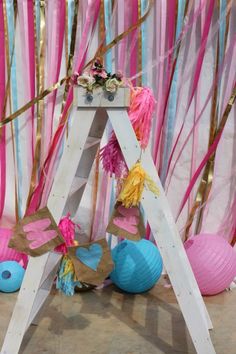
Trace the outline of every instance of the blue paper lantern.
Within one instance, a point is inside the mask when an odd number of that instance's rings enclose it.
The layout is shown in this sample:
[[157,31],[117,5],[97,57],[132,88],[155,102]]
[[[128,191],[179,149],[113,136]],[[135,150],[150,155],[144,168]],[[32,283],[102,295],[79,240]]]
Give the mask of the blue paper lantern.
[[138,242],[127,240],[120,242],[112,251],[112,256],[114,264],[114,269],[110,275],[113,282],[116,286],[125,291],[131,293],[141,293],[147,291],[153,287],[161,276],[163,265],[162,259],[159,251],[153,243],[145,239],[143,239]]
[[14,261],[6,261],[0,263],[0,291],[8,293],[18,291],[22,283],[25,272],[25,270],[18,262]]

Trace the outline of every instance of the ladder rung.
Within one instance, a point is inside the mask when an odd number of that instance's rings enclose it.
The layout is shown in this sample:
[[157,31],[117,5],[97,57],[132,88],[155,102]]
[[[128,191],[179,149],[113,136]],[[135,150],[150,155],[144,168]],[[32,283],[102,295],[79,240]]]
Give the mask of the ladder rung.
[[51,290],[45,289],[40,288],[37,293],[37,295],[35,299],[35,302],[32,309],[29,319],[26,329],[27,332],[27,330],[35,318],[41,308],[46,300]]
[[84,150],[88,149],[94,146],[94,145],[98,145],[99,144],[101,139],[96,137],[92,137],[90,135],[87,139],[86,144],[85,142]]
[[55,252],[51,252],[47,262],[45,266],[45,269],[43,274],[42,279],[40,283],[40,288],[55,268],[56,266],[57,268],[61,259],[61,255]]
[[69,197],[71,196],[80,189],[87,183],[87,179],[86,178],[78,177],[74,177],[74,178],[71,188],[69,195]]

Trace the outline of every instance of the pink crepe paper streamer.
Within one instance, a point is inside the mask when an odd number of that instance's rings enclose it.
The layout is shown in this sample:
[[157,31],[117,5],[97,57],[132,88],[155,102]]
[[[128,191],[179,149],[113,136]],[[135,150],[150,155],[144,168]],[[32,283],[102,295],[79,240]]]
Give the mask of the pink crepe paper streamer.
[[[5,93],[5,46],[4,27],[3,4],[1,1],[0,6],[0,120],[4,119],[2,117],[4,101]],[[5,201],[6,185],[6,148],[5,141],[6,137],[5,132],[5,127],[1,128],[0,145],[0,219],[3,213]]]
[[[125,13],[125,3],[124,5],[125,0],[119,0],[117,6],[118,6],[118,10],[117,14],[118,14],[117,18],[118,24],[118,33],[122,33],[126,27],[127,28],[128,28],[128,24],[127,23],[128,19],[128,15],[124,16],[119,15]],[[127,44],[127,38],[125,37],[117,44],[118,46],[118,56],[119,60],[117,62],[117,71],[119,70],[122,72],[124,72],[125,62],[125,56]],[[129,3],[127,3],[126,6],[129,6]]]
[[[165,64],[164,60],[159,63],[158,68],[158,73],[156,77],[156,81],[158,97],[156,114],[155,135],[155,143],[153,149],[153,153],[155,164],[157,164],[158,158],[158,152],[160,141],[162,128],[164,121],[164,96],[165,82],[166,76],[164,76]],[[163,57],[165,52],[166,39],[167,33],[166,29],[167,11],[167,2],[164,0],[159,1],[156,9],[158,14],[159,9],[160,14],[159,37],[157,40],[156,46],[157,56]]]
[[214,141],[208,150],[202,161],[199,166],[191,180],[189,185],[187,189],[181,204],[177,217],[177,220],[183,208],[195,183],[201,172],[204,167],[209,159],[216,150],[218,145],[224,129],[222,131],[217,134],[215,139],[214,140]]
[[[70,87],[64,110],[60,118],[59,125],[55,133],[53,138],[45,161],[43,167],[39,182],[37,186],[32,195],[29,206],[25,215],[29,215],[36,211],[39,206],[43,207],[46,203],[53,179],[54,168],[57,160],[58,153],[61,143],[65,129],[65,125],[63,122],[73,100],[73,89],[74,88]],[[74,71],[81,72],[82,68],[84,64],[87,52],[89,41],[91,34],[94,31],[99,12],[100,0],[94,0],[89,2],[89,5],[86,12],[86,19],[81,40],[78,51],[76,54],[74,62]],[[42,204],[39,203],[42,198]]]
[[68,213],[66,216],[61,219],[58,226],[65,241],[65,243],[55,248],[55,251],[60,253],[65,254],[68,252],[68,247],[74,246],[75,244],[75,229],[76,227],[80,228],[80,226],[79,225],[74,223],[70,218],[70,214]]
[[193,83],[188,105],[187,107],[187,111],[189,110],[193,97],[197,87],[202,67],[207,41],[208,36],[210,28],[212,16],[213,16],[213,12],[215,3],[215,0],[210,0],[210,1],[207,13],[203,30],[202,41],[202,49],[200,52],[198,57],[194,75]]
[[214,5],[214,0],[211,0],[211,2],[209,5],[207,14],[203,29],[203,32],[201,45],[200,49],[198,53],[193,82],[191,92],[186,111],[184,115],[183,122],[174,145],[169,159],[167,173],[168,174],[171,162],[175,151],[177,146],[177,144],[182,133],[185,123],[188,112],[192,102],[193,97],[196,91],[201,72],[203,61],[204,56],[206,48],[208,36],[210,28],[210,25],[213,13]]
[[[223,72],[227,64],[231,59],[231,58],[233,51],[234,46],[235,48],[236,42],[236,36],[235,36],[233,41],[232,39],[231,44],[226,53],[224,59],[223,63],[220,65],[217,77],[215,79],[210,89],[205,102],[193,125],[186,138],[179,152],[173,167],[171,170],[168,183],[166,189],[168,190],[174,170],[177,163],[179,159],[193,132],[195,128],[198,124],[202,116],[202,115],[206,108],[213,92],[214,87],[217,83],[218,82],[218,78]],[[229,92],[232,92],[232,81],[231,84],[231,91]],[[174,148],[172,154],[174,153],[175,147]],[[170,165],[171,157],[170,159],[169,163]],[[178,141],[179,136],[179,134],[177,139]],[[177,140],[175,144],[176,146],[177,142]],[[226,99],[229,99],[229,95],[228,98]]]
[[[153,154],[155,162],[157,164],[159,153],[159,144],[160,142],[162,129],[164,122],[165,107],[168,99],[169,90],[168,89],[166,98],[163,91],[163,84],[164,63],[164,58],[167,57],[173,52],[177,45],[182,40],[184,35],[188,28],[193,24],[203,8],[206,5],[207,1],[203,1],[205,2],[201,2],[198,8],[190,18],[189,22],[184,26],[182,31],[177,41],[176,40],[176,45],[169,49],[167,56],[166,56],[164,52],[164,48],[160,48],[160,55],[163,59],[160,63],[160,74],[157,79],[158,91],[159,96],[158,98],[157,117],[157,121],[155,129],[155,144],[153,148]],[[213,8],[212,8],[214,0],[211,0],[209,7],[209,14],[208,18],[205,23],[205,29],[204,36],[207,38],[211,21],[211,19]],[[202,44],[204,44],[204,48],[203,47],[199,54],[199,62],[197,66],[196,72],[201,71],[201,55],[204,50],[206,45],[206,41]],[[165,44],[165,32],[164,32],[160,41],[160,46],[163,41]],[[166,11],[165,4],[163,5],[162,13]],[[193,95],[196,89],[193,86],[192,93]],[[189,109],[192,99],[190,99],[189,105],[188,109]],[[162,22],[166,18],[162,17]]]
[[[34,36],[34,6],[32,1],[25,2],[20,0],[18,3],[19,25],[21,45],[22,62],[24,71],[24,75],[25,79],[23,82],[24,88],[24,95],[25,103],[32,99],[35,95],[35,59]],[[31,174],[31,171],[34,155],[35,134],[34,119],[35,106],[33,105],[29,110],[25,112],[25,119],[27,124],[28,134],[29,149],[27,149],[28,154],[27,163],[29,170],[29,174]]]
[[[176,2],[174,1],[169,1],[171,2],[167,2],[167,11],[168,15],[166,19],[168,31],[168,35],[166,40],[168,47],[168,48],[172,48],[174,45],[175,34],[175,30],[176,24],[175,25],[176,15]],[[171,84],[173,77],[172,72],[173,54],[175,53],[171,53],[167,58],[167,61],[166,68],[164,68],[164,77],[165,75],[164,87],[163,91],[165,92],[165,97],[169,97],[170,92],[171,88]],[[159,175],[160,173],[162,168],[163,160],[164,153],[164,149],[166,137],[166,118],[167,118],[165,113],[166,111],[167,102],[163,102],[166,100],[161,100],[160,102],[164,106],[161,110],[163,113],[163,120],[162,124],[163,128],[163,133],[161,137],[160,150],[160,156]]]
[[[134,46],[130,52],[130,74],[131,78],[137,71],[138,57],[138,46],[137,35],[138,31],[137,29],[133,31],[132,32],[130,36],[131,38],[131,42],[135,41],[134,42]],[[132,5],[131,20],[132,20],[131,25],[137,22],[138,20],[138,0],[134,0],[132,1]],[[136,79],[134,79],[132,83],[134,85],[136,85]]]
[[[63,43],[65,31],[65,1],[59,1],[53,2],[49,1],[48,3],[46,15],[46,25],[47,36],[48,40],[47,45],[46,66],[47,70],[46,83],[46,87],[50,87],[54,83],[58,81],[60,72],[62,55],[63,49]],[[47,118],[44,123],[45,125],[43,140],[42,161],[44,161],[49,148],[52,137],[53,131],[53,121],[57,91],[56,89],[55,91],[48,95],[46,99],[47,104],[45,106],[45,114]]]
[[[198,7],[194,13],[191,13],[186,15],[186,19],[188,19],[187,23],[183,26],[182,30],[174,46],[165,52],[162,56],[158,54],[158,50],[156,57],[160,59],[154,61],[152,61],[148,63],[148,69],[140,71],[141,72],[135,73],[137,74],[132,77],[128,79],[132,80],[140,76],[145,73],[154,69],[174,52],[183,40],[187,35],[189,30],[196,22],[198,18],[202,13],[202,11],[209,0],[205,0],[201,1]],[[227,13],[228,13],[231,3],[227,6]],[[159,35],[158,37],[158,27],[157,29],[157,33],[156,37],[158,42]],[[158,17],[160,11],[157,10],[157,15]],[[217,28],[219,27],[219,24],[216,24]],[[161,4],[157,1],[157,5]]]

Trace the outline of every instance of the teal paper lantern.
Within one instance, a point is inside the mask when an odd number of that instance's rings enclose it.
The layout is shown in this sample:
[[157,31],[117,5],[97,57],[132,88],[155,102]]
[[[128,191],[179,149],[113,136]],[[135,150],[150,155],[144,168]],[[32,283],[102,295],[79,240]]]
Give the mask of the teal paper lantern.
[[162,259],[158,248],[151,242],[145,239],[143,239],[137,242],[128,240],[125,240],[118,244],[112,251],[112,256],[114,264],[114,268],[110,276],[114,284],[121,289],[129,293],[141,293],[147,291],[153,287],[161,276],[163,265]]
[[6,261],[0,263],[0,291],[2,292],[11,293],[17,291],[20,287],[22,283],[25,272],[24,268],[17,262],[15,261]]

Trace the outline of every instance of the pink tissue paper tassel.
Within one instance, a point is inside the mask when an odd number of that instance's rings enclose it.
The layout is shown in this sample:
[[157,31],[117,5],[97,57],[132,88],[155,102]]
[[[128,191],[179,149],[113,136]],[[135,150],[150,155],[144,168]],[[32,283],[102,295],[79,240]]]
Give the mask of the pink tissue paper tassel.
[[55,251],[60,253],[65,254],[68,252],[68,247],[76,245],[75,244],[75,229],[76,225],[79,229],[80,227],[79,225],[74,223],[70,218],[70,214],[68,213],[66,216],[61,219],[58,226],[65,241],[66,242],[62,244],[55,248]]
[[139,141],[142,149],[144,149],[147,147],[149,140],[152,122],[152,118],[156,102],[151,89],[147,87],[137,87],[131,89],[131,102],[128,114],[134,130]]
[[[152,117],[155,105],[155,99],[152,92],[149,88],[145,87],[137,87],[131,89],[131,104],[128,112],[130,120],[135,131],[137,137],[140,142],[141,148],[143,149],[147,147],[150,135],[152,121]],[[100,151],[100,158],[102,161],[103,168],[107,174],[114,174],[117,179],[127,174],[128,169],[126,164],[120,147],[114,132],[112,132],[111,136],[108,142]]]
[[113,131],[108,142],[100,151],[100,158],[102,161],[103,168],[105,172],[111,176],[114,174],[116,178],[120,178],[127,173],[128,169],[126,163],[125,163],[123,155],[116,137]]

